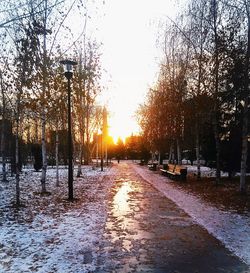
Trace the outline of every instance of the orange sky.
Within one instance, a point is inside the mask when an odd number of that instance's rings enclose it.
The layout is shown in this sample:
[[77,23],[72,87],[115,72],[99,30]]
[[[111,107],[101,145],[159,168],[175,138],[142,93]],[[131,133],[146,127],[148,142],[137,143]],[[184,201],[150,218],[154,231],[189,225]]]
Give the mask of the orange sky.
[[143,102],[148,88],[156,80],[161,51],[156,45],[156,40],[159,35],[158,27],[160,22],[166,22],[166,15],[174,17],[174,0],[107,0],[103,7],[105,15],[100,19],[97,37],[103,43],[102,50],[102,65],[108,72],[103,79],[107,88],[103,93],[101,103],[106,104],[110,114],[109,116],[110,134],[116,140],[119,136],[123,139],[133,133],[138,133],[139,129],[135,117],[135,112],[139,104]]

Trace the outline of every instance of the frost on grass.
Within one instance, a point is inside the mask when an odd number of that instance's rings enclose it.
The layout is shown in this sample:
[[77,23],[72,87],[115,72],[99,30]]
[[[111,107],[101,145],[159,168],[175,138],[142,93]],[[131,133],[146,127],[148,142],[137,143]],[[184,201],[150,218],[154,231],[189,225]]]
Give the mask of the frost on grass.
[[[225,246],[250,266],[250,237],[249,233],[250,227],[250,214],[241,215],[231,211],[222,210],[210,205],[196,196],[193,195],[175,187],[171,181],[167,178],[158,174],[148,170],[144,167],[140,167],[136,165],[133,165],[137,172],[147,181],[160,191],[167,197],[173,201],[194,219],[198,224],[202,225],[205,229],[222,242]],[[212,175],[207,168],[205,171],[211,175]]]
[[50,194],[41,196],[40,174],[29,170],[25,170],[22,175],[21,182],[21,201],[23,206],[18,209],[14,207],[15,193],[15,182],[13,178],[6,184],[1,183],[0,200],[0,272],[42,272],[63,272],[67,273],[88,272],[94,272],[96,267],[99,244],[106,218],[105,197],[113,179],[104,179],[107,174],[112,175],[112,169],[101,172],[85,166],[83,176],[74,180],[74,195],[78,200],[72,203],[67,201],[67,169],[60,169],[60,187],[55,187],[55,169],[49,169],[47,175],[47,189]]

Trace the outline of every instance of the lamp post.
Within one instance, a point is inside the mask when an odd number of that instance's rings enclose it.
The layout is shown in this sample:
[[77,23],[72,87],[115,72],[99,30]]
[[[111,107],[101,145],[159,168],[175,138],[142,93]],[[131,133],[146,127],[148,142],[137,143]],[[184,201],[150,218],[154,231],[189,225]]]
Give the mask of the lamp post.
[[73,202],[73,166],[72,162],[73,156],[72,157],[73,151],[72,139],[71,124],[71,92],[70,81],[73,75],[73,65],[77,65],[77,62],[72,61],[68,60],[64,60],[59,62],[64,65],[64,74],[67,79],[67,83],[68,87],[67,89],[68,101],[68,199]]
[[102,128],[101,137],[101,145],[100,143],[101,147],[101,171],[103,171],[103,164],[104,166],[103,157],[103,130]]

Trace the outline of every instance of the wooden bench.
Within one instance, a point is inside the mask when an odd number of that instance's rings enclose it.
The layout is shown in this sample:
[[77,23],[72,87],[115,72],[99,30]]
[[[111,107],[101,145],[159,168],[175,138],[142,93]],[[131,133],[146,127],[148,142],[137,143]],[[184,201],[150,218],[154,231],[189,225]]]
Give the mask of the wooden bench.
[[187,172],[187,168],[181,165],[177,165],[176,164],[175,169],[174,173],[175,171],[175,176],[177,177],[181,180],[186,180]]
[[149,163],[148,166],[149,170],[156,171],[157,167],[157,163]]
[[163,168],[160,169],[161,174],[167,176],[168,164],[163,164]]
[[187,168],[181,165],[169,164],[167,164],[166,168],[160,169],[161,173],[161,174],[165,175],[170,178],[173,179],[186,180],[187,170]]
[[139,163],[139,165],[142,165],[140,166],[145,165],[145,160],[143,159],[141,159]]

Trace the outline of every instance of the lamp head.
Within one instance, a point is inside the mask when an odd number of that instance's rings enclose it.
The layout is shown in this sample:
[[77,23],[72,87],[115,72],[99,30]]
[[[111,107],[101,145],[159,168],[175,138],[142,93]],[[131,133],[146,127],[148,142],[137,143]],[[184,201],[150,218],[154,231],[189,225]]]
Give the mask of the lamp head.
[[64,72],[67,79],[68,79],[72,78],[73,72],[73,66],[78,64],[77,63],[77,62],[69,60],[63,60],[59,62],[64,65]]

